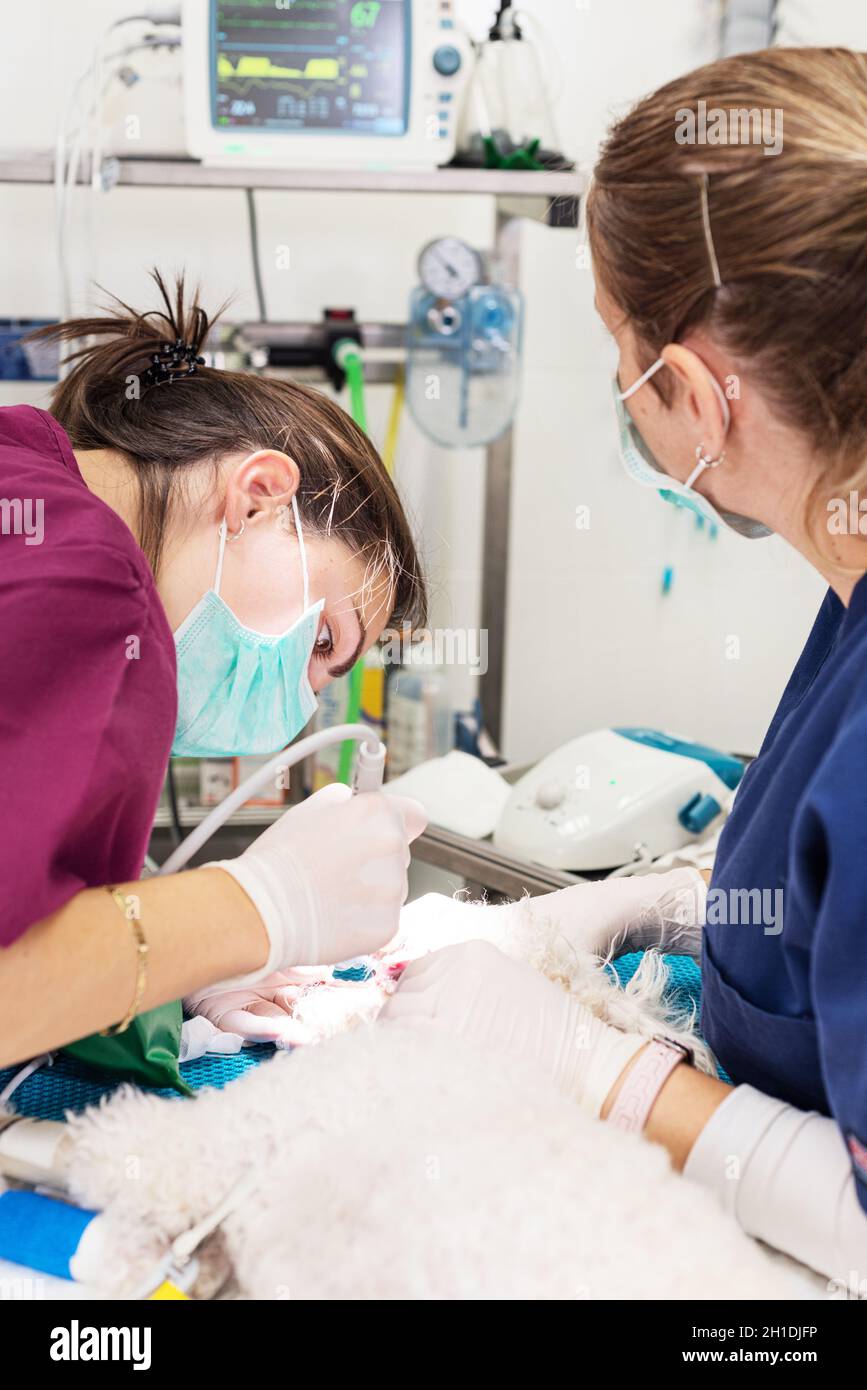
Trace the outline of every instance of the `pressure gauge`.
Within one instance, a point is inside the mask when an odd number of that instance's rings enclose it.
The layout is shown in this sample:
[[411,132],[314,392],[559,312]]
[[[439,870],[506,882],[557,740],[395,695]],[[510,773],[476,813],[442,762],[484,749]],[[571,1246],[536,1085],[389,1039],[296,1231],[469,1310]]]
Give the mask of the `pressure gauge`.
[[465,295],[473,286],[483,282],[485,276],[483,259],[479,252],[465,242],[455,237],[443,237],[428,243],[421,251],[418,263],[419,274],[424,287],[440,300],[453,301]]

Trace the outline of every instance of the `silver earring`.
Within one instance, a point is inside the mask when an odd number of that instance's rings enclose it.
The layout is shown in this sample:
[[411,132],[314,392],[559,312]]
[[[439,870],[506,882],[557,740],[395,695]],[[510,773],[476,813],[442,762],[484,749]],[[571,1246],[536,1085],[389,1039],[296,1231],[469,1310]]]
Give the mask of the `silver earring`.
[[239,539],[245,530],[245,521],[242,519],[238,532],[233,534],[227,532],[227,539],[230,541],[235,541]]
[[703,452],[703,444],[699,443],[695,450],[696,460],[705,467],[714,468],[720,465],[724,460],[726,456],[724,449],[715,460]]

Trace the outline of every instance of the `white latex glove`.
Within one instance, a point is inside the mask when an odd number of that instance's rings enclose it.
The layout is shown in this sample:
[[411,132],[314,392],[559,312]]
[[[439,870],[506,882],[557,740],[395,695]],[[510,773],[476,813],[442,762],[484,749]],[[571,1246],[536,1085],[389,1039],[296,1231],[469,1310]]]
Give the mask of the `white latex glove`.
[[385,945],[397,931],[400,908],[406,897],[409,845],[427,824],[424,809],[415,801],[374,792],[353,796],[346,785],[329,785],[291,809],[265,830],[240,857],[211,864],[232,875],[252,900],[267,931],[270,947],[268,958],[260,969],[222,984],[222,988],[246,988],[282,969],[297,965],[333,964],[375,951]]
[[520,905],[531,921],[563,935],[576,947],[602,957],[657,947],[666,952],[700,957],[707,888],[701,874],[693,868],[679,868],[663,874],[632,875],[573,886],[527,900]]
[[624,1033],[594,1017],[578,1000],[522,962],[512,960],[488,942],[474,941],[436,951],[407,967],[396,992],[387,1002],[379,1019],[417,1027],[436,1027],[500,1052],[537,1061],[552,1078],[559,1090],[580,1104],[591,1115],[598,1116],[610,1091],[628,1063],[648,1040],[641,1035]]
[[310,1031],[292,1017],[292,1010],[300,994],[317,976],[317,972],[306,970],[275,971],[271,976],[245,988],[228,989],[223,986],[209,987],[183,999],[185,1011],[193,1016],[193,1021],[205,1020],[223,1035],[237,1034],[241,1040],[259,1043],[279,1043],[292,1046],[312,1041]]
[[578,951],[605,957],[655,946],[672,953],[700,956],[706,893],[705,881],[695,869],[681,868],[662,874],[618,878],[584,884],[503,905],[492,905],[430,893],[406,906],[401,913],[399,935],[384,954],[387,960],[415,959],[431,950],[472,940],[485,940],[507,948],[510,936],[530,926],[544,936],[564,938]]

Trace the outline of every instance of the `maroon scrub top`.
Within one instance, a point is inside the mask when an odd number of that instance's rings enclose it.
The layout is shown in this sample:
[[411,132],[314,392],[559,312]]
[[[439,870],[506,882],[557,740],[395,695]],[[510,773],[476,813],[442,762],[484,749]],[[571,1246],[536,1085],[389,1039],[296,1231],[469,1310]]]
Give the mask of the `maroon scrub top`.
[[0,945],[7,945],[85,888],[136,879],[140,873],[168,761],[176,720],[176,670],[173,638],[147,562],[126,524],[85,486],[67,435],[49,413],[26,405],[0,408]]

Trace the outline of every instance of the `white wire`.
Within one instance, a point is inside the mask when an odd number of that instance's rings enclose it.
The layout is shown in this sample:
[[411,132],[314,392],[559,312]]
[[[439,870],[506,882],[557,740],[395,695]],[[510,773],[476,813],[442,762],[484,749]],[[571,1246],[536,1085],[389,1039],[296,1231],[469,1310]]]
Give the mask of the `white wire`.
[[280,773],[320,749],[352,739],[367,745],[372,757],[384,754],[384,748],[375,732],[370,727],[360,724],[345,724],[317,731],[278,753],[263,766],[252,774],[211,811],[171,854],[160,869],[160,875],[171,874],[184,867],[198,850],[243,803]]
[[58,267],[60,280],[61,319],[69,316],[69,296],[68,269],[66,259],[66,226],[67,208],[66,159],[67,127],[81,88],[90,73],[89,67],[76,81],[66,101],[58,126],[55,148],[54,186],[55,190],[55,209]]
[[92,190],[99,191],[101,187],[102,151],[103,144],[102,133],[102,118],[103,96],[102,87],[105,62],[105,49],[106,31],[101,31],[97,41],[93,65],[93,73],[92,134],[90,173],[90,183]]
[[32,1074],[42,1066],[53,1062],[54,1052],[47,1052],[32,1059],[15,1074],[0,1094],[0,1106],[6,1105],[14,1093]]
[[653,862],[653,857],[645,844],[642,843],[636,846],[635,856],[633,860],[619,868],[614,870],[605,876],[606,880],[629,876],[642,871],[645,867]]
[[[60,298],[61,318],[68,318],[71,312],[71,299],[67,253],[68,214],[72,191],[77,180],[78,166],[88,123],[98,104],[96,90],[90,107],[83,112],[67,170],[66,163],[67,125],[85,84],[91,79],[96,83],[101,75],[105,59],[104,42],[108,29],[100,33],[94,56],[88,66],[75,82],[69,96],[59,123],[55,154],[55,188],[58,266],[60,282]],[[69,368],[61,367],[58,374],[62,377]]]
[[130,23],[148,22],[146,15],[132,14],[114,21],[105,29],[101,31],[96,46],[92,67],[94,74],[94,101],[91,110],[91,120],[93,136],[91,150],[90,180],[92,191],[97,192],[105,192],[102,179],[103,129],[103,106],[105,93],[104,70],[106,60],[105,47],[109,34]]
[[[66,115],[56,154],[55,182],[58,253],[58,263],[60,279],[61,319],[70,317],[72,307],[68,258],[68,226],[72,198],[78,179],[78,172],[89,123],[95,110],[94,104],[83,115],[75,133],[65,171],[67,134],[65,127]],[[73,90],[73,99],[84,85],[92,69],[88,69],[81,77]],[[106,85],[110,85],[119,70],[119,66],[111,72]],[[59,368],[60,377],[64,376],[68,370],[68,365]]]
[[527,28],[528,20],[531,30],[535,30],[537,53],[541,55],[543,75],[544,79],[553,78],[551,84],[555,89],[552,94],[545,93],[549,107],[557,106],[562,95],[564,78],[563,66],[557,54],[557,50],[549,32],[537,17],[530,12],[516,8],[513,12],[515,21],[519,27]]
[[[147,15],[131,15],[112,24],[101,35],[93,59],[71,88],[58,124],[55,146],[55,164],[54,173],[57,258],[60,283],[60,318],[70,317],[71,309],[67,240],[69,214],[72,192],[77,183],[78,173],[88,129],[94,122],[101,127],[104,98],[122,66],[121,62],[105,76],[105,66],[136,52],[176,46],[181,42],[175,35],[169,39],[149,35],[106,54],[104,44],[112,30],[130,22],[150,22]],[[97,71],[101,71],[103,79],[99,91],[95,87],[91,104],[80,111],[80,124],[70,132],[70,122],[80,102],[82,90],[90,79],[96,79]],[[94,130],[90,170],[91,188],[101,188],[102,140]],[[67,166],[67,144],[72,134],[74,141]],[[60,376],[65,375],[68,368],[60,368]]]

